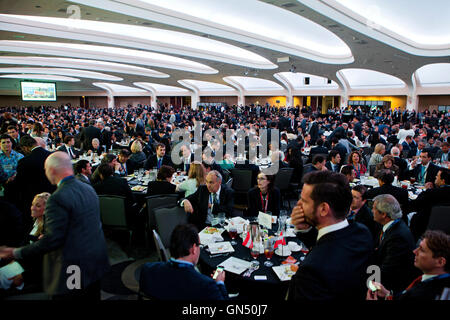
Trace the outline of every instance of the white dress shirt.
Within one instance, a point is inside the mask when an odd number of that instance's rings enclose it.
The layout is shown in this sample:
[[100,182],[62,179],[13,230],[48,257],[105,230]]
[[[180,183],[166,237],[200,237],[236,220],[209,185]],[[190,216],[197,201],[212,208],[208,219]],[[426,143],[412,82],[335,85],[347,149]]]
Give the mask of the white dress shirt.
[[346,227],[349,225],[347,219],[344,219],[344,220],[338,223],[321,228],[318,232],[317,239],[318,242],[320,238],[326,234],[336,231],[337,231]]

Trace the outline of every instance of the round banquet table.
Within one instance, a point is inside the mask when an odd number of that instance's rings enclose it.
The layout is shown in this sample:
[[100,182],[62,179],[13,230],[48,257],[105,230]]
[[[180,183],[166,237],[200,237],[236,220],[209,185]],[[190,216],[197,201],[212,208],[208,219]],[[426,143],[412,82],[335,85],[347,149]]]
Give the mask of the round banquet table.
[[[271,267],[266,267],[263,263],[267,260],[264,254],[260,254],[257,259],[259,262],[259,268],[248,277],[244,277],[245,271],[240,275],[230,272],[226,272],[225,284],[229,293],[239,293],[238,299],[249,300],[257,299],[284,300],[289,286],[289,281],[280,281],[278,277]],[[217,267],[228,258],[233,257],[249,261],[254,261],[250,254],[250,249],[242,245],[242,240],[240,236],[235,239],[237,244],[233,245],[234,251],[233,253],[218,255],[211,257],[209,252],[203,247],[200,254],[199,264],[203,274],[211,275]],[[287,257],[280,257],[275,252],[271,259],[273,266],[279,266]],[[301,258],[306,255],[300,251],[296,252],[292,252],[291,256],[295,258],[301,264]],[[301,245],[301,241],[295,237],[285,237],[286,244],[291,240]],[[221,234],[225,241],[232,241],[226,230]],[[267,277],[267,280],[254,280],[255,275],[263,275]],[[277,224],[273,224],[274,228],[268,233],[273,234],[271,231],[276,230]]]

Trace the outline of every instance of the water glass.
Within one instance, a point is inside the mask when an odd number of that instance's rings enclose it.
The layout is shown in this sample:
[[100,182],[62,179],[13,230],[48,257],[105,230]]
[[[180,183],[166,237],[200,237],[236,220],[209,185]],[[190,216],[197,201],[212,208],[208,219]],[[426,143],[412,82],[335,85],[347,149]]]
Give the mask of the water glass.
[[267,259],[268,260],[264,262],[264,265],[267,267],[271,267],[273,266],[273,262],[270,261],[274,253],[274,246],[275,242],[274,238],[265,238],[264,241],[264,253]]
[[220,223],[221,227],[223,227],[225,223],[225,214],[224,212],[220,212],[219,214],[218,212],[219,225]]

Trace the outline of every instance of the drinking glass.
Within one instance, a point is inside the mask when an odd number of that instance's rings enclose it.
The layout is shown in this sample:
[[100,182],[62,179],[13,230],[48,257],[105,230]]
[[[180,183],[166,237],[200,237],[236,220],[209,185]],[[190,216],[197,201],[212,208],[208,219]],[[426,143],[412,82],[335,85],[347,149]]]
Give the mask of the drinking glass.
[[219,214],[218,212],[218,217],[220,226],[223,227],[225,223],[225,214],[224,212],[220,212]]
[[260,247],[260,242],[255,242],[254,241],[253,246],[250,252],[250,253],[254,260],[252,263],[252,265],[259,265],[259,261],[256,259],[259,257],[260,251],[261,245]]
[[264,253],[267,259],[268,260],[264,262],[264,265],[267,267],[271,267],[273,266],[273,262],[270,261],[274,253],[274,244],[275,242],[273,238],[265,238],[264,241]]
[[280,210],[280,213],[278,219],[278,227],[277,236],[278,236],[283,232],[285,231],[286,223],[287,218],[288,220],[289,215],[287,210]]
[[237,229],[234,225],[230,225],[228,231],[230,236],[232,240],[231,243],[232,245],[236,245],[238,243],[233,239],[236,239],[237,235]]

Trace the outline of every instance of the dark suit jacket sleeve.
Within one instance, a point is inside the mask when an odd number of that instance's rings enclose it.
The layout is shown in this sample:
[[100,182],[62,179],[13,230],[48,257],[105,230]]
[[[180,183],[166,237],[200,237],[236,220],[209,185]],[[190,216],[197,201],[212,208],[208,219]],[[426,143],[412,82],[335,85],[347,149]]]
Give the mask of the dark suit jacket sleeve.
[[226,188],[222,188],[220,196],[220,201],[219,205],[215,205],[213,208],[213,213],[216,214],[220,212],[225,212],[227,217],[231,217],[233,211],[234,201],[234,192],[232,189]]
[[46,205],[45,216],[45,232],[42,239],[20,249],[20,254],[22,258],[26,258],[41,255],[54,250],[60,247],[64,244],[69,221],[69,214],[64,206],[64,203],[60,202],[57,194],[49,198]]
[[320,279],[316,270],[312,264],[307,266],[301,266],[292,280],[291,279],[289,290],[288,300],[293,301],[293,300],[297,301],[316,300],[328,300],[334,298],[329,293],[326,283]]

